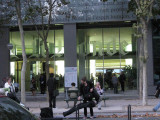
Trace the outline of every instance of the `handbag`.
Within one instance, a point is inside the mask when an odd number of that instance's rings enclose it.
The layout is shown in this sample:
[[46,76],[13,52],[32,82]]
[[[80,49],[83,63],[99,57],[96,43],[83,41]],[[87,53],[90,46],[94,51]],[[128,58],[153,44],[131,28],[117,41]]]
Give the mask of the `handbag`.
[[58,96],[59,94],[59,90],[54,90],[53,95],[54,96]]
[[156,90],[156,91],[154,95],[157,99],[158,98],[160,93],[160,89]]

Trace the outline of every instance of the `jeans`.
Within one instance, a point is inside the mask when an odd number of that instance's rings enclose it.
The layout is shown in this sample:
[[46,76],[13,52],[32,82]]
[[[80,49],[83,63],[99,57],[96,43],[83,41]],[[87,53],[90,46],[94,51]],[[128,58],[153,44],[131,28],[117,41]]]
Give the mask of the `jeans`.
[[98,108],[101,108],[103,95],[100,95],[100,100],[98,104]]
[[[93,116],[93,107],[92,106],[87,106],[86,108],[85,106],[84,109],[84,116],[87,117],[87,108],[88,107],[90,108],[90,115]],[[84,101],[84,104],[88,102],[86,101]],[[90,102],[91,102],[91,101],[90,100]]]
[[49,107],[51,107],[56,108],[56,96],[53,96],[53,92],[49,92]]
[[153,109],[156,111],[160,108],[160,101]]
[[[67,116],[73,113],[73,112],[75,112],[76,110],[82,109],[82,108],[87,108],[88,107],[92,108],[92,110],[93,110],[93,107],[95,107],[95,102],[92,101],[89,101],[89,102],[84,102],[84,103],[81,103],[77,105],[65,112],[63,112],[64,117]],[[90,112],[91,112],[91,111]],[[93,111],[92,111],[93,112]],[[93,114],[92,114],[93,115]]]
[[118,84],[113,84],[114,89],[114,93],[117,94],[118,92]]

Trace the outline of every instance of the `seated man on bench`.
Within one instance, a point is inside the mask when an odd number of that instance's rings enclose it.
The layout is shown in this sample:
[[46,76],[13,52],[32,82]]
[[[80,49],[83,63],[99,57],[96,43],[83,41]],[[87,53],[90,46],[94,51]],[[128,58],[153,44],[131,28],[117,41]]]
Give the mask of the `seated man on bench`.
[[[77,94],[75,92],[71,92],[69,95],[70,98],[73,99],[77,99]],[[69,91],[72,90],[78,90],[75,86],[76,84],[74,82],[72,83],[71,84],[72,87],[68,89]]]
[[[94,88],[93,82],[92,84],[91,82],[86,80],[86,77],[83,77],[81,81],[80,90],[80,97],[79,95],[78,100],[80,100],[82,95],[83,97],[83,103],[81,103],[76,106],[75,106],[68,111],[63,113],[64,116],[66,116],[70,114],[79,109],[85,108],[84,109],[84,119],[87,119],[87,107],[91,108],[90,109],[90,113],[91,115],[90,117],[92,120],[93,116],[93,106],[94,108],[96,104],[97,102],[98,104],[99,100],[100,97],[96,90]],[[93,100],[94,97],[96,101],[96,103],[94,101]]]
[[[90,93],[87,93],[84,97],[85,102],[81,103],[78,104],[67,111],[62,113],[64,114],[63,115],[64,117],[69,115],[78,110],[83,108],[86,109],[87,109],[88,106],[91,110],[92,108],[91,118],[93,118],[93,107],[97,106],[96,105],[96,101],[95,103],[92,99],[93,99],[93,94],[89,92]],[[88,117],[83,118],[85,119]]]

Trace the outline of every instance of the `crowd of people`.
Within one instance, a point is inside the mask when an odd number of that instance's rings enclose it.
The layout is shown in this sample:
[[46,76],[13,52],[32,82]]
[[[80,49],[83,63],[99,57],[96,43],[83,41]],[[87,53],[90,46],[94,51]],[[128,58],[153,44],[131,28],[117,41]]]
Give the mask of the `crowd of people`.
[[[117,94],[118,92],[118,88],[120,83],[121,91],[124,92],[125,90],[125,85],[126,77],[123,71],[122,71],[120,75],[119,75],[115,73],[108,72],[104,74],[104,85],[107,84],[108,88],[112,88],[111,89],[113,88],[114,93]],[[103,85],[103,77],[101,73],[99,73],[98,76],[98,82],[99,82],[101,87],[104,88]]]

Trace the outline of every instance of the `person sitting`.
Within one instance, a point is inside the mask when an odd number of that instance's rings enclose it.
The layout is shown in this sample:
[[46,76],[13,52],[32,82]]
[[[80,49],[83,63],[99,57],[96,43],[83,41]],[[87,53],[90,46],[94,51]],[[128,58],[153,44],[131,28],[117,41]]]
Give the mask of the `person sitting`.
[[6,81],[7,81],[4,86],[4,88],[8,88],[9,90],[6,91],[5,94],[7,96],[18,103],[20,103],[19,99],[17,98],[15,92],[15,88],[13,84],[12,85],[12,81],[11,77],[7,77]]
[[[90,109],[96,106],[96,102],[92,100],[94,96],[93,95],[91,92],[87,92],[89,93],[85,94],[84,98],[86,102],[80,103],[68,110],[69,111],[63,112],[63,116],[65,117],[80,109],[85,108],[83,109],[87,109],[88,106]],[[93,112],[92,110],[92,114],[93,116]],[[93,118],[93,117],[94,116],[90,117]],[[85,119],[87,118],[86,116]]]
[[[69,95],[70,98],[72,99],[76,99],[77,97],[77,93],[73,92],[71,92]],[[76,90],[74,91],[78,90],[75,86],[76,84],[74,82],[72,83],[71,84],[72,87],[67,90],[73,90],[73,91]]]
[[[85,106],[85,103],[92,103],[93,100],[92,99],[92,98],[96,98],[95,99],[97,102],[98,104],[100,96],[99,95],[95,89],[94,90],[94,86],[92,82],[86,80],[86,77],[83,77],[81,80],[80,90],[80,94],[78,98],[78,100],[80,100],[82,95],[83,97],[84,101],[83,99],[83,103]],[[92,119],[94,114],[93,113],[93,107],[92,106],[88,106],[90,107],[90,114],[91,114],[90,118]],[[84,119],[87,119],[87,107],[84,107]]]
[[[97,82],[95,88],[97,91],[97,92],[100,96],[101,97],[102,97],[103,92],[103,88],[102,90],[99,82]],[[98,109],[101,110],[101,100],[98,104]],[[101,98],[100,98],[100,99],[101,99]]]

